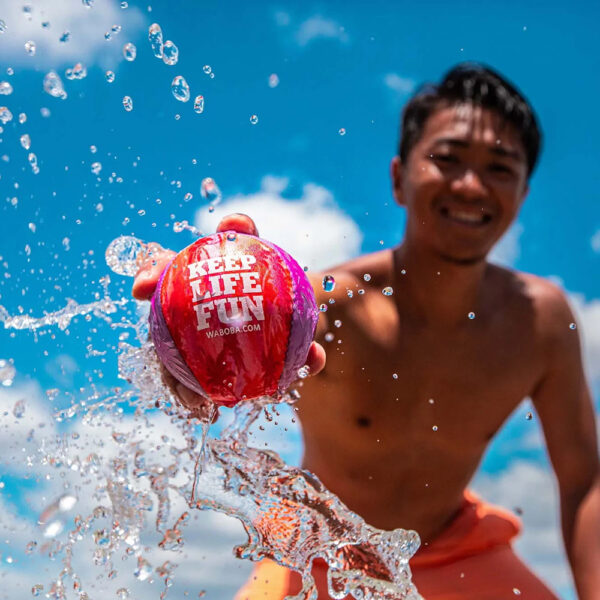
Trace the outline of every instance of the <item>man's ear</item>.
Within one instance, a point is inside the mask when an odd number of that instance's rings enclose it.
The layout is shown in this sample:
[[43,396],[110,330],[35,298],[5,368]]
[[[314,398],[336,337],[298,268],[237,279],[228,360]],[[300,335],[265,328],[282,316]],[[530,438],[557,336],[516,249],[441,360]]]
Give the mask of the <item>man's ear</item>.
[[390,164],[390,177],[392,185],[392,190],[395,201],[400,205],[404,207],[404,200],[402,192],[403,172],[403,165],[399,156],[394,156]]

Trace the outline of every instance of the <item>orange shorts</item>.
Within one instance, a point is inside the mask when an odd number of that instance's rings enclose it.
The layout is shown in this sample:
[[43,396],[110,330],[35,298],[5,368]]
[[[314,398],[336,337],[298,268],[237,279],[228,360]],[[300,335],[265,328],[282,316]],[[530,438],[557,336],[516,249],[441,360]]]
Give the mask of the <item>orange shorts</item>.
[[[421,547],[410,562],[413,582],[425,600],[510,600],[518,598],[525,600],[559,600],[545,584],[531,572],[512,550],[511,542],[520,532],[521,526],[517,517],[504,509],[485,503],[470,492],[465,492],[463,504],[459,513],[446,530],[430,543]],[[282,600],[285,596],[297,594],[301,588],[301,575],[269,560],[263,560],[257,564],[249,580],[236,596],[234,600]],[[327,592],[327,564],[319,559],[313,562],[313,574],[319,590],[318,600],[326,600],[330,598]]]

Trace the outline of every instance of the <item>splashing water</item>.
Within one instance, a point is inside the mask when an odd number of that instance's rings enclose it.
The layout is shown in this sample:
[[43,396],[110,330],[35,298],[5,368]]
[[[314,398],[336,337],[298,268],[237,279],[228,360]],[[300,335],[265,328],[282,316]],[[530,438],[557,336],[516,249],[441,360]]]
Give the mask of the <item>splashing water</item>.
[[179,55],[178,47],[171,41],[167,40],[164,44],[163,49],[163,53],[162,58],[164,63],[171,66],[177,64]]
[[153,53],[156,58],[163,58],[163,36],[162,31],[160,27],[157,23],[152,23],[149,28],[148,37]]
[[126,61],[130,62],[134,61],[137,55],[137,48],[133,43],[129,42],[123,46],[123,55]]
[[44,90],[50,95],[57,98],[66,99],[68,95],[64,89],[62,81],[59,75],[54,71],[50,71],[45,75],[43,84]]
[[181,102],[185,102],[189,101],[190,97],[190,91],[189,86],[183,76],[176,76],[173,80],[171,86],[172,93],[175,98]]
[[[275,402],[291,404],[298,394],[244,403],[235,406],[233,423],[216,439],[208,436],[210,418],[204,423],[190,417],[177,403],[162,379],[161,369],[152,344],[147,339],[148,327],[145,315],[136,323],[113,322],[112,318],[129,300],[112,300],[108,295],[109,277],[104,277],[105,297],[85,306],[70,300],[66,308],[38,319],[21,315],[12,317],[0,306],[0,319],[7,328],[35,330],[55,324],[64,329],[74,316],[89,313],[106,320],[113,328],[131,327],[135,331],[137,343],[119,342],[118,375],[130,384],[127,389],[96,390],[87,398],[74,400],[71,406],[55,410],[55,419],[66,422],[81,419],[82,431],[99,432],[92,435],[52,435],[37,441],[38,450],[27,457],[32,466],[79,471],[90,492],[65,489],[39,516],[40,542],[30,541],[25,551],[45,553],[58,565],[51,581],[33,585],[32,595],[46,594],[47,598],[68,598],[66,589],[73,589],[80,598],[92,597],[93,591],[78,575],[77,562],[90,547],[93,565],[108,581],[115,580],[114,593],[118,598],[143,597],[124,587],[121,575],[133,574],[136,582],[161,582],[165,586],[159,597],[164,598],[177,575],[175,561],[185,543],[185,528],[196,509],[216,511],[240,520],[247,534],[247,540],[235,548],[236,557],[255,561],[267,557],[302,574],[303,586],[297,599],[315,599],[317,593],[310,567],[316,557],[327,561],[329,594],[334,598],[351,597],[364,600],[421,599],[410,580],[409,560],[420,544],[416,533],[402,530],[387,532],[370,527],[324,487],[315,475],[284,463],[274,452],[249,446],[250,430],[262,411],[277,413]],[[106,253],[107,264],[118,275],[131,275],[161,247],[124,235],[110,243]],[[143,536],[148,519],[152,518],[158,535],[153,553]],[[123,406],[134,408],[125,419]],[[47,393],[50,401],[60,392]],[[177,509],[178,503],[187,506],[186,510]],[[202,430],[200,440],[197,434],[198,423]]]

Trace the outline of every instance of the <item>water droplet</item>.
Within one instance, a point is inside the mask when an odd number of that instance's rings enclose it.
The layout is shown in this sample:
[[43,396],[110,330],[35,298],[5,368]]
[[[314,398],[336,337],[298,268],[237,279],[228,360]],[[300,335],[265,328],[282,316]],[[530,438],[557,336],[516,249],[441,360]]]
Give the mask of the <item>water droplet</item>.
[[512,591],[514,595],[521,595],[521,591],[517,588],[513,588]]
[[257,115],[253,114],[250,118],[250,123],[254,125],[258,123],[258,119],[259,120]]
[[334,290],[335,286],[335,280],[333,276],[331,275],[327,275],[323,277],[322,284],[323,290],[327,292],[331,292]]
[[126,588],[121,588],[116,591],[116,595],[118,599],[119,600],[126,600],[129,596],[130,594],[128,589]]
[[106,529],[96,530],[93,534],[94,542],[99,546],[103,546],[107,545],[110,541],[110,537]]
[[6,32],[7,28],[7,26],[4,20],[0,19],[0,34],[2,34]]
[[326,312],[328,310],[328,306],[327,305],[323,303],[324,304],[320,304],[319,308],[320,312]]
[[209,201],[211,206],[213,210],[216,205],[218,205],[222,198],[221,192],[213,178],[207,177],[202,180],[200,190],[201,195],[204,199]]
[[120,7],[121,9],[125,9],[128,8],[128,3],[127,1],[124,1],[120,2]]
[[3,125],[7,123],[13,119],[13,115],[12,114],[8,108],[4,106],[0,106],[0,123],[1,121]]
[[107,248],[105,255],[106,262],[109,268],[116,274],[127,276],[134,276],[139,269],[138,260],[141,254],[145,253],[146,249],[145,245],[137,238],[129,236],[121,236],[111,242]]
[[94,0],[82,0],[82,3],[85,7],[90,8],[93,6],[94,2]]
[[435,425],[432,428],[432,429],[434,432],[438,431],[438,427],[439,426]]
[[110,83],[114,82],[115,78],[115,73],[112,71],[108,70],[107,72],[106,70],[105,77],[107,82]]
[[27,54],[31,56],[34,56],[36,52],[36,45],[34,41],[30,40],[26,42],[25,41],[24,47]]
[[87,68],[80,63],[76,63],[71,69],[67,69],[65,73],[66,78],[70,80],[81,80],[87,76]]
[[189,86],[183,76],[176,76],[173,80],[171,85],[171,89],[174,97],[181,102],[185,102],[189,101],[190,97],[190,91]]
[[33,540],[26,544],[25,549],[25,553],[29,555],[33,553],[37,546],[37,541]]
[[577,327],[576,323],[572,322],[573,323],[570,323],[569,327],[571,330],[575,330]]
[[475,319],[476,316],[474,312],[470,311],[472,312],[469,312],[467,316],[471,320]]
[[204,110],[204,103],[205,105],[204,97],[201,95],[197,95],[194,101],[194,110],[197,114],[201,114]]
[[369,273],[365,273],[363,276],[363,279],[368,282],[369,281],[371,280],[371,275]]
[[184,196],[184,200],[185,202],[189,202],[193,197],[193,194],[188,192]]
[[71,37],[71,33],[68,31],[64,31],[60,37],[58,42],[65,43],[69,41]]
[[334,325],[336,328],[340,328],[342,325],[342,321],[338,319],[334,321]]
[[44,588],[42,584],[36,584],[31,588],[31,592],[32,596],[36,597],[40,595]]
[[178,61],[178,48],[172,41],[168,40],[164,43],[163,50],[163,54],[162,58],[164,63],[168,65],[175,65]]
[[91,166],[91,171],[93,174],[98,175],[100,172],[102,168],[102,164],[99,162],[93,162]]
[[4,387],[8,387],[12,385],[16,372],[12,359],[7,360],[3,359],[0,359],[0,382]]
[[129,112],[133,110],[133,101],[131,97],[129,96],[124,96],[122,101],[124,109]]
[[233,242],[237,241],[237,234],[234,232],[231,232],[227,233],[226,239],[231,242]]
[[146,580],[152,573],[152,568],[150,564],[143,557],[139,556],[136,570],[134,572],[135,577],[139,580],[142,581]]
[[18,117],[18,120],[20,124],[24,124],[27,120],[27,116],[26,113],[20,113]]
[[397,373],[393,373],[392,375],[393,379],[397,380],[398,379],[398,375]]
[[269,76],[268,83],[268,84],[270,88],[274,88],[278,86],[279,84],[279,78],[277,74],[273,73]]
[[5,81],[0,81],[0,95],[8,95],[12,94],[13,90],[12,86],[9,82]]
[[120,25],[116,24],[111,27],[111,32],[116,35],[117,34],[121,32],[122,28]]
[[393,289],[391,286],[387,286],[382,289],[382,291],[383,295],[387,296],[391,296],[393,293]]
[[526,417],[525,415],[526,420],[532,420],[533,416],[531,412],[527,412]]
[[125,60],[130,62],[135,60],[137,53],[136,47],[133,43],[129,42],[124,45],[122,50]]
[[210,75],[212,71],[212,69],[210,65],[205,65],[203,68],[203,72],[208,75]]
[[91,145],[90,148],[89,147],[91,153],[94,154],[97,152],[97,147],[95,145]]
[[347,290],[347,296],[350,298],[354,297],[353,296],[353,291],[351,290]]
[[25,400],[21,399],[17,401],[13,407],[13,416],[18,419],[22,418],[24,416],[25,410]]
[[67,95],[64,89],[62,81],[58,74],[53,71],[51,71],[46,74],[44,78],[43,85],[44,90],[50,95],[57,98],[65,99]]
[[338,130],[338,134],[341,136],[344,136],[346,134],[346,130],[345,128],[341,128]]
[[158,58],[163,58],[163,37],[161,27],[156,23],[154,23],[149,26],[148,38],[150,42],[154,56]]
[[429,404],[432,404],[433,405],[435,401],[433,398],[431,398],[428,400]]
[[20,138],[20,142],[22,147],[27,150],[29,150],[31,146],[31,140],[29,134],[23,134]]
[[33,153],[29,153],[28,156],[28,161],[31,167],[34,174],[38,174],[39,172],[39,168],[37,162],[37,156]]
[[308,366],[306,365],[305,365],[299,369],[298,370],[297,374],[300,379],[305,379],[309,374],[310,370]]
[[330,342],[334,340],[334,334],[331,332],[327,332],[324,337],[324,338],[326,342]]

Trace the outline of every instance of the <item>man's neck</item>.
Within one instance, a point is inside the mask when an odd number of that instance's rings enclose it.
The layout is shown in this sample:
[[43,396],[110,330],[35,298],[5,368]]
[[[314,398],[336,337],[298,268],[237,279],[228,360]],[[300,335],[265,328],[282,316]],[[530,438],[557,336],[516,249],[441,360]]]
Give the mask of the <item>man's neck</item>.
[[419,323],[442,327],[454,327],[476,317],[481,305],[481,288],[488,264],[485,259],[466,264],[451,261],[428,250],[421,250],[410,246],[405,242],[394,249],[394,283],[395,299],[400,310],[407,317]]

